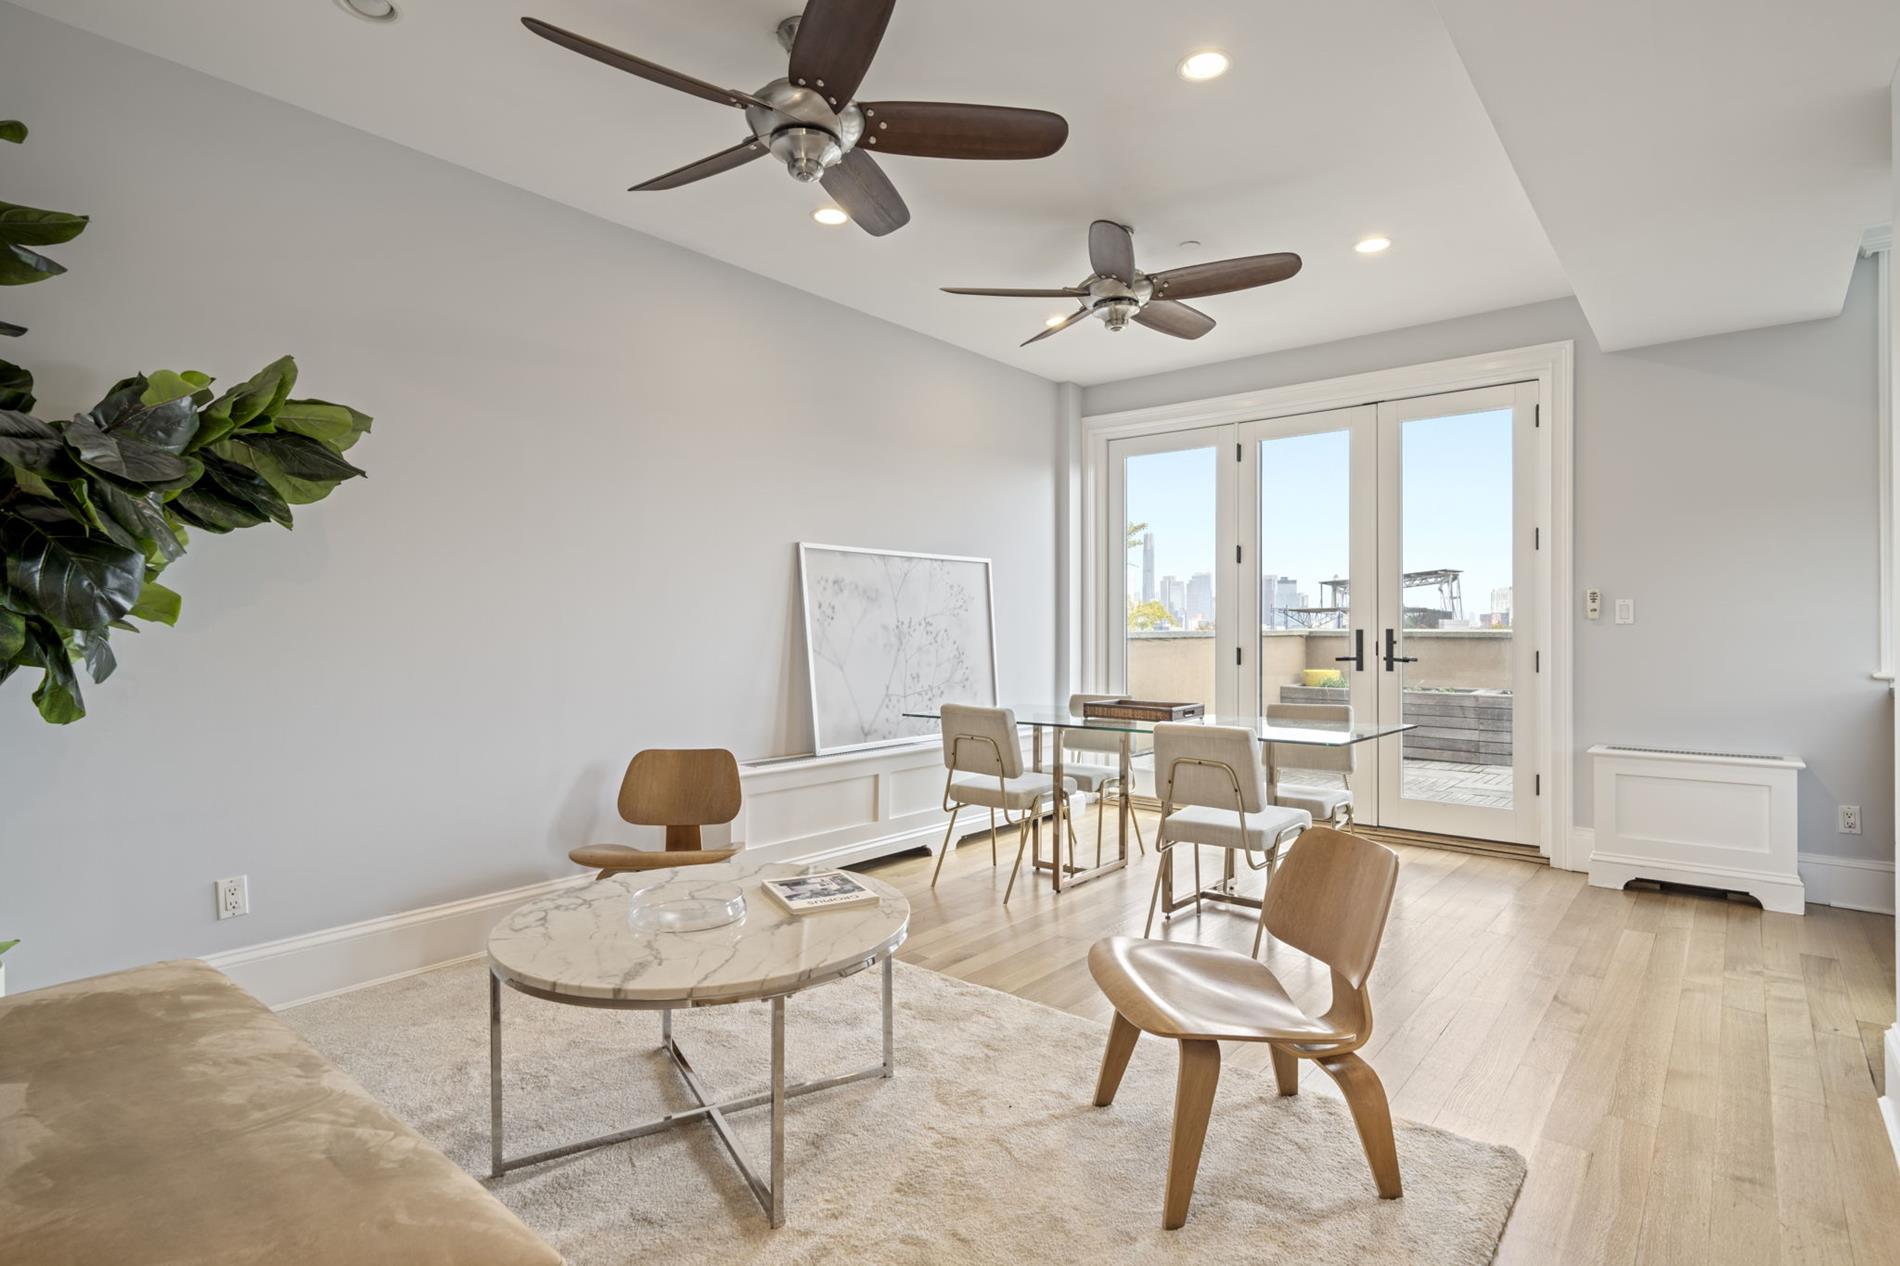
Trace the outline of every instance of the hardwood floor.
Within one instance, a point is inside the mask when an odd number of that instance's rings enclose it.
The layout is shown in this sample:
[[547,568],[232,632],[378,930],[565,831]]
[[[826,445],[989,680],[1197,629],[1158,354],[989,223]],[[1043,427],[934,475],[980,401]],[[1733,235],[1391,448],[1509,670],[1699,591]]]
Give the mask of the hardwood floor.
[[[1751,904],[1684,892],[1618,892],[1588,887],[1583,876],[1514,860],[1401,846],[1401,880],[1371,989],[1378,1027],[1363,1053],[1385,1081],[1395,1115],[1517,1147],[1530,1167],[1498,1258],[1499,1263],[1900,1263],[1900,1177],[1876,1104],[1883,1030],[1894,1021],[1894,920],[1813,905],[1804,918],[1766,913]],[[1057,896],[1025,876],[1007,910],[1001,903],[1009,855],[992,871],[987,840],[972,836],[947,862],[938,888],[929,888],[930,857],[910,854],[863,867],[907,893],[915,915],[900,959],[1101,1021],[1105,1041],[1110,1011],[1086,969],[1087,947],[1106,934],[1141,934],[1156,868],[1152,853],[1126,870]],[[1185,910],[1156,933],[1247,950],[1253,915],[1209,903],[1201,916]],[[1275,946],[1267,959],[1302,1003],[1324,1001],[1326,975],[1293,951]],[[1270,1078],[1265,1048],[1229,1046],[1225,1066]],[[1093,860],[1093,820],[1082,819],[1082,862]],[[1336,1093],[1323,1077],[1305,1079],[1312,1093]]]

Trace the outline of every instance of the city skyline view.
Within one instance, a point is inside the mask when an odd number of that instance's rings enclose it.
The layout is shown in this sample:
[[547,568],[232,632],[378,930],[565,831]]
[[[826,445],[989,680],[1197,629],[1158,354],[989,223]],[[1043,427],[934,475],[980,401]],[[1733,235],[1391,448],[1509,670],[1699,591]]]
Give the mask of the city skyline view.
[[[1406,572],[1457,571],[1462,623],[1479,625],[1489,613],[1508,623],[1513,578],[1511,412],[1494,410],[1404,423],[1401,479],[1401,568]],[[1323,582],[1350,576],[1350,432],[1339,430],[1264,440],[1260,442],[1260,539],[1248,552],[1259,558],[1263,626],[1287,627],[1284,608],[1332,606]],[[1233,566],[1220,567],[1216,510],[1220,446],[1196,448],[1128,457],[1125,484],[1127,529],[1142,528],[1127,540],[1129,606],[1151,599],[1162,604],[1182,627],[1194,627],[1197,615],[1211,621],[1218,592],[1236,578]],[[1443,609],[1443,588],[1429,584],[1406,592],[1407,608]]]

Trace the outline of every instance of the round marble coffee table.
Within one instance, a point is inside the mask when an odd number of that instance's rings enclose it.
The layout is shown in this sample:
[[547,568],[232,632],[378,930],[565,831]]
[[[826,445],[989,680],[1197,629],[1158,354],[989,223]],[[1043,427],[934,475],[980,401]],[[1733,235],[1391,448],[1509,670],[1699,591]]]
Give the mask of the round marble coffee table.
[[[872,877],[854,876],[880,896],[878,903],[794,916],[759,888],[763,879],[795,876],[819,869],[795,864],[741,861],[623,874],[527,903],[501,920],[489,937],[490,992],[491,1176],[704,1119],[710,1122],[776,1228],[784,1222],[783,1178],[784,1110],[788,1098],[865,1079],[893,1075],[892,957],[907,935],[910,905],[896,889]],[[504,984],[521,993],[557,1003],[662,1012],[662,1043],[700,1106],[609,1134],[515,1158],[504,1158],[501,1063],[501,988]],[[785,1004],[790,995],[882,963],[882,1062],[869,1068],[787,1087],[784,1074]],[[716,1102],[672,1036],[672,1010],[766,999],[771,1007],[771,1076],[769,1089]],[[736,887],[744,897],[745,912],[736,922],[695,931],[651,931],[631,918],[637,907]],[[746,1160],[726,1115],[770,1103],[771,1154],[768,1174],[763,1180]]]

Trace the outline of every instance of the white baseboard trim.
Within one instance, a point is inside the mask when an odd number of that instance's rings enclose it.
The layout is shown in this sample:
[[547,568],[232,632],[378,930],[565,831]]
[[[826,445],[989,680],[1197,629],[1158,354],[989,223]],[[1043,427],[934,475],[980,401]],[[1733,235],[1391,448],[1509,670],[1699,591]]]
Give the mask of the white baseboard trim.
[[1884,1083],[1887,1092],[1878,1101],[1889,1138],[1897,1157],[1900,1157],[1900,1025],[1889,1027],[1884,1036]]
[[[1895,867],[1892,861],[1857,859],[1803,851],[1797,854],[1797,867],[1805,888],[1807,902],[1886,915],[1895,915]],[[1595,835],[1592,827],[1576,826],[1571,831],[1571,856],[1586,864],[1595,851]]]
[[391,915],[212,955],[204,959],[271,1007],[281,1009],[410,975],[479,955],[496,921],[507,911],[524,903],[590,881],[591,872]]

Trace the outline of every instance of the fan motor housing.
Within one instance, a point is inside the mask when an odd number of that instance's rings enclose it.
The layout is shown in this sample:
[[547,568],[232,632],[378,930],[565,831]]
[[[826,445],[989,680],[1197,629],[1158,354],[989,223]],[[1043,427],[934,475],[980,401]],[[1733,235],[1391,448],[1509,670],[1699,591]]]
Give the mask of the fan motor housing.
[[1132,284],[1123,282],[1118,278],[1096,274],[1087,279],[1082,285],[1088,292],[1088,304],[1092,314],[1102,319],[1109,330],[1119,332],[1153,295],[1153,283],[1143,274],[1137,273]]
[[745,115],[756,137],[766,144],[794,178],[804,183],[818,180],[856,146],[864,131],[863,113],[853,103],[835,111],[820,92],[780,79],[766,85],[754,94],[772,108],[746,107]]

